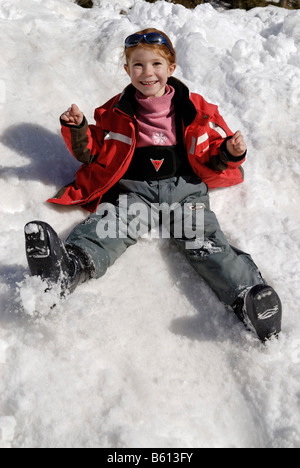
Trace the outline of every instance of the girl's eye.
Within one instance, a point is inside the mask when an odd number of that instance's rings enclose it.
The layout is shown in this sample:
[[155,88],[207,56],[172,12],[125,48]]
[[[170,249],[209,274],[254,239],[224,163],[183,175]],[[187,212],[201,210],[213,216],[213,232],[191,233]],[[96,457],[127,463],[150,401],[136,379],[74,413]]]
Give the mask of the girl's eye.
[[140,63],[136,63],[135,62],[134,67],[140,67],[143,65]]
[[157,61],[159,62],[155,62],[154,65],[155,66],[160,66],[161,64],[161,62]]

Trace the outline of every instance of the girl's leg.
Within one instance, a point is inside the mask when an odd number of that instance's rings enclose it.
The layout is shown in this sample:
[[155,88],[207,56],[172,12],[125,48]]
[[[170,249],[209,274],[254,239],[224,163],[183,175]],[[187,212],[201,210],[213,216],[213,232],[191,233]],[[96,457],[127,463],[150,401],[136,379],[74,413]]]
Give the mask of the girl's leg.
[[[210,209],[209,199],[208,194],[203,192],[203,184],[199,183],[199,188],[198,193],[196,185],[192,186],[191,195],[180,201],[181,208],[181,212],[184,212],[183,208],[186,203],[192,203],[195,209],[192,216],[185,217],[184,223],[190,223],[190,226],[184,226],[190,232],[196,231],[197,211],[197,203],[200,210],[204,210],[204,218],[202,239],[198,241],[194,242],[184,237],[180,238],[174,238],[175,242],[185,254],[189,262],[201,277],[205,280],[218,296],[222,302],[228,305],[232,305],[241,292],[255,285],[265,283],[257,267],[249,254],[245,253],[230,245],[221,229],[215,214]],[[174,230],[170,232],[174,235]]]
[[138,238],[147,233],[153,225],[153,219],[151,227],[149,224],[151,217],[151,202],[155,202],[156,191],[148,183],[144,182],[122,181],[118,186],[118,191],[123,193],[116,196],[111,203],[105,202],[100,204],[96,212],[90,216],[73,230],[67,239],[66,244],[68,249],[81,249],[90,259],[94,267],[96,279],[103,276],[111,265],[131,246],[137,243]]
[[[279,334],[281,330],[282,314],[282,305],[278,295],[274,289],[266,284],[250,255],[245,253],[230,245],[222,231],[214,213],[210,210],[208,196],[203,194],[203,187],[199,186],[199,193],[194,193],[193,216],[184,216],[184,223],[190,223],[189,230],[195,230],[197,218],[195,214],[198,207],[203,213],[203,230],[201,237],[192,242],[184,237],[175,239],[176,243],[184,252],[190,263],[201,277],[208,283],[223,303],[231,307],[234,312],[245,325],[256,332],[261,341],[265,341]],[[180,203],[184,206],[186,199]],[[189,203],[192,197],[188,197]]]

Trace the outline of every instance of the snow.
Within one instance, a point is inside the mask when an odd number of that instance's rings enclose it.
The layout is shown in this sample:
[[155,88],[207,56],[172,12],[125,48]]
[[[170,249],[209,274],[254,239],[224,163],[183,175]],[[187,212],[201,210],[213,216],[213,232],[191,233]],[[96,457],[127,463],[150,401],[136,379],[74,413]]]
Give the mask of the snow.
[[[32,223],[30,223],[26,225],[24,231],[27,235],[33,234],[37,234],[39,232],[39,228],[38,224]],[[43,237],[45,238],[44,235]]]
[[[158,448],[243,447],[300,448],[299,387],[300,370],[299,197],[300,10],[289,11],[272,6],[262,9],[221,11],[206,3],[192,10],[162,1],[151,4],[143,1],[99,0],[95,9],[84,10],[69,0],[0,0],[0,112],[0,232],[1,277],[0,282],[0,447],[154,447]],[[67,151],[60,135],[58,116],[75,101],[92,123],[95,108],[123,89],[129,80],[122,66],[122,43],[127,34],[152,25],[166,31],[174,42],[179,59],[175,76],[216,105],[233,130],[243,130],[249,147],[245,184],[211,192],[211,205],[232,244],[251,253],[267,280],[280,293],[284,310],[283,331],[279,339],[263,345],[227,312],[203,281],[197,277],[173,244],[166,239],[143,239],[123,255],[101,280],[93,280],[77,289],[71,297],[52,308],[56,291],[45,294],[41,280],[29,276],[24,247],[23,226],[36,219],[48,221],[64,239],[72,228],[86,217],[86,212],[78,208],[61,208],[45,203],[63,185],[71,180],[79,165]]]

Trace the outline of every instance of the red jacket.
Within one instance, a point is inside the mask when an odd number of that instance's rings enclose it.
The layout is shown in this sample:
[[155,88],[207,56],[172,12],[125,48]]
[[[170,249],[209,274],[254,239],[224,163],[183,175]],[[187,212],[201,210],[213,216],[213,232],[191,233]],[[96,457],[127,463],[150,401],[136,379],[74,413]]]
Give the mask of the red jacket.
[[[119,181],[125,174],[129,166],[136,147],[138,135],[138,124],[135,118],[135,88],[130,84],[122,94],[117,95],[102,106],[95,110],[95,116],[96,125],[88,125],[85,118],[82,124],[78,127],[67,125],[62,121],[62,134],[69,149],[76,159],[83,163],[76,175],[76,180],[59,191],[55,197],[47,200],[52,203],[64,205],[81,205],[90,212],[95,211],[103,195]],[[217,106],[207,103],[202,96],[193,93],[189,94],[188,88],[178,80],[172,77],[167,82],[175,88],[175,112],[181,115],[183,137],[187,152],[189,161],[196,175],[211,188],[231,186],[243,182],[243,171],[240,167],[246,157],[235,158],[226,151],[226,146],[222,143],[233,134],[219,113]]]

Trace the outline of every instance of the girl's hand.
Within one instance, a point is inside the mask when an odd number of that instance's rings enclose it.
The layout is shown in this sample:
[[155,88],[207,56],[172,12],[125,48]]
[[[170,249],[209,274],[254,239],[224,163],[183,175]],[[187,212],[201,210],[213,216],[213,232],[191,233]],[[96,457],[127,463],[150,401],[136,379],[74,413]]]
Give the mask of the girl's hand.
[[227,140],[226,144],[227,150],[232,156],[237,157],[241,156],[246,152],[247,148],[244,138],[241,132],[242,131],[237,131],[232,137],[231,139]]
[[76,104],[72,104],[68,109],[68,110],[61,115],[61,119],[70,125],[74,125],[79,126],[83,121],[83,113],[81,112]]

